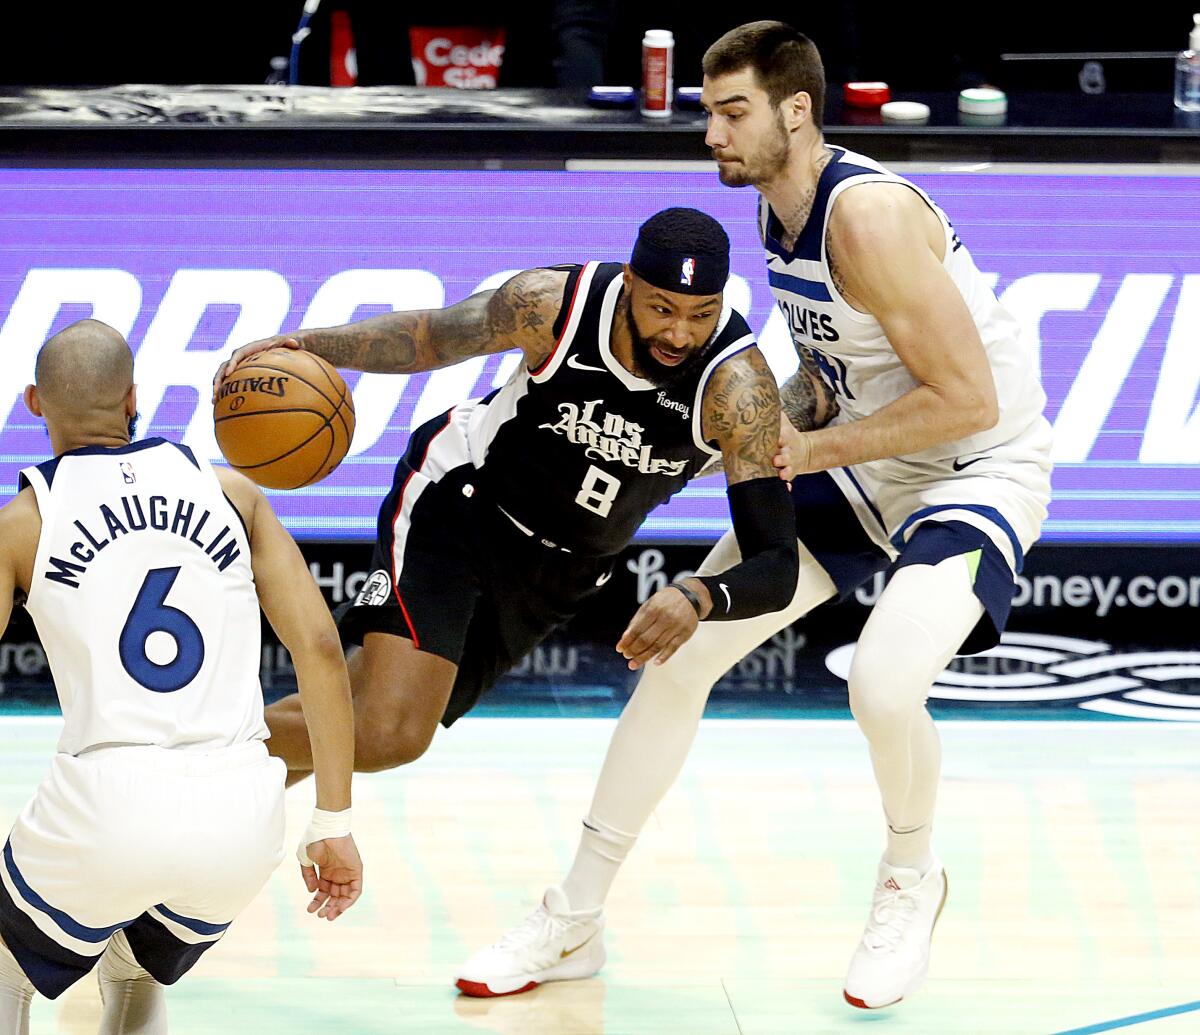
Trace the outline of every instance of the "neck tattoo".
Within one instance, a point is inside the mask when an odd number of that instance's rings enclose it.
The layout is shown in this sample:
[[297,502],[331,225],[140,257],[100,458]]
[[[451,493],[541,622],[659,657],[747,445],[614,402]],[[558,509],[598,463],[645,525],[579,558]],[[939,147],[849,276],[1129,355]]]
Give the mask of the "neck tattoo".
[[776,214],[784,228],[785,232],[780,242],[787,251],[792,250],[810,215],[821,173],[832,157],[832,153],[824,148],[814,167],[814,178],[811,186],[804,191],[794,205],[784,211],[777,211]]

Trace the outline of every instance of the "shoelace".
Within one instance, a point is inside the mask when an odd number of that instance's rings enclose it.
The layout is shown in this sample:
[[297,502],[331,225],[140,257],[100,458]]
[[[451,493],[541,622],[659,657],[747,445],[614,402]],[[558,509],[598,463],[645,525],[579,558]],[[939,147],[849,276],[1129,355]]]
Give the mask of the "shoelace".
[[556,933],[554,928],[565,926],[565,922],[549,913],[542,905],[533,911],[518,925],[504,934],[496,945],[497,949],[508,949],[516,947],[523,947],[546,931]]
[[905,931],[917,908],[916,893],[919,887],[895,891],[881,887],[877,889],[863,941],[868,950],[875,953],[887,952],[895,948],[902,939]]

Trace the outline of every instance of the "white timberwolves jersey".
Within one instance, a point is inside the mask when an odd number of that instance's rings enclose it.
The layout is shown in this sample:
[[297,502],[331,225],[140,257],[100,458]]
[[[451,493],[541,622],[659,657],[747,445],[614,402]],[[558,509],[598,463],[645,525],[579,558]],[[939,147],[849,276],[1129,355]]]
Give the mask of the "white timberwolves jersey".
[[840,411],[836,423],[867,417],[917,386],[874,317],[852,308],[840,294],[830,276],[825,247],[827,224],[836,199],[848,187],[867,182],[899,182],[917,192],[938,216],[945,233],[944,265],[970,310],[989,359],[999,402],[999,421],[995,428],[903,458],[927,476],[954,475],[954,459],[987,452],[996,457],[1045,463],[1050,431],[1043,417],[1046,398],[1040,383],[1037,356],[1021,335],[1018,323],[1000,304],[945,215],[924,192],[868,158],[831,145],[832,157],[822,172],[810,216],[792,250],[781,245],[782,227],[765,201],[760,201],[759,228],[767,253],[769,283],[799,352],[808,356],[837,395]]
[[121,447],[84,446],[22,472],[22,482],[35,490],[42,526],[27,605],[45,650],[66,721],[58,750],[74,755],[101,745],[153,745],[166,748],[216,749],[267,736],[259,681],[260,620],[245,527],[210,466],[176,444],[153,438]]

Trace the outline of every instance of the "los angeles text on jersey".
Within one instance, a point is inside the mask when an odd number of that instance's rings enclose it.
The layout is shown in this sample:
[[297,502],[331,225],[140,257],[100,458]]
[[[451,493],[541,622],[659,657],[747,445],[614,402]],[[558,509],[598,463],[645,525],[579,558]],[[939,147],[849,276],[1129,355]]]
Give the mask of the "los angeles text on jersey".
[[673,461],[653,458],[651,445],[642,441],[644,427],[615,413],[601,411],[603,399],[584,402],[582,406],[567,402],[559,404],[560,419],[554,423],[543,423],[539,427],[566,436],[569,441],[584,446],[586,456],[623,464],[644,474],[658,474],[670,477],[682,474],[687,465],[687,460]]
[[144,500],[134,494],[121,497],[113,506],[100,504],[96,515],[85,520],[75,519],[73,523],[82,536],[67,549],[74,561],[50,555],[49,564],[55,569],[44,572],[45,578],[73,588],[79,588],[78,578],[86,573],[88,564],[104,549],[117,539],[134,532],[152,530],[169,532],[195,544],[222,572],[241,555],[230,525],[226,524],[210,538],[205,536],[205,528],[213,514],[206,508],[197,514],[195,502],[182,499],[170,500],[165,496],[153,495]]

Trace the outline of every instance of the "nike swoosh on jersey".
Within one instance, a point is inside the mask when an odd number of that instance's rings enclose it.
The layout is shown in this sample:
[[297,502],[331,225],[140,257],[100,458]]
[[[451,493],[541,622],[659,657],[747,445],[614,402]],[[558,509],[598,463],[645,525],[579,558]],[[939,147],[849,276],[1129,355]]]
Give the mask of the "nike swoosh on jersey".
[[571,949],[564,949],[560,951],[560,959],[565,959],[579,950],[589,943],[595,936],[598,931],[592,934],[583,942]]
[[608,373],[604,368],[584,364],[578,360],[577,356],[570,354],[567,359],[567,365],[575,369],[593,372]]
[[596,587],[603,587],[612,577],[612,571],[606,573],[598,578],[595,583]]
[[970,466],[983,460],[990,459],[990,455],[983,455],[961,463],[957,458],[953,461],[952,466],[955,471],[960,471]]
[[726,601],[726,611],[728,614],[731,609],[731,600],[728,588],[725,583],[718,583],[719,587],[725,595]]

